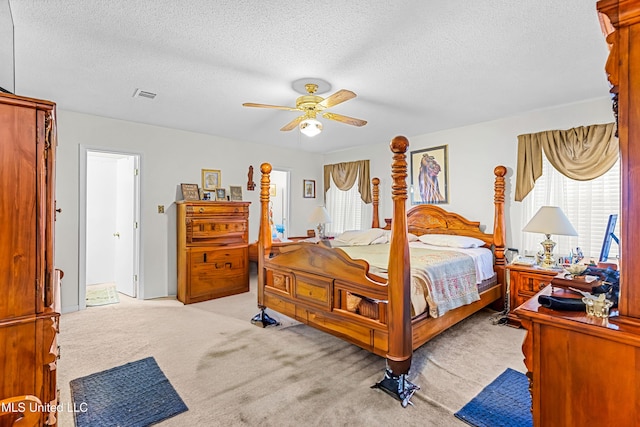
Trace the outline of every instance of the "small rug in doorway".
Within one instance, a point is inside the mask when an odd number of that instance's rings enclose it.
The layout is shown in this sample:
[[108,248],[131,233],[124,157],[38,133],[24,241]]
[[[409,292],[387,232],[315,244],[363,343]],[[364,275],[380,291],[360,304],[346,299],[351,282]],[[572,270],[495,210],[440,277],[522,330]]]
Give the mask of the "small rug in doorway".
[[115,284],[109,284],[107,285],[95,285],[87,286],[86,291],[86,306],[96,306],[119,303],[119,299]]
[[70,383],[76,427],[110,427],[114,426],[143,427],[149,426],[188,410],[186,406],[157,364],[153,356],[73,380]]
[[478,427],[532,427],[531,398],[529,390],[529,381],[525,375],[508,367],[504,372],[454,415],[458,418],[470,425]]

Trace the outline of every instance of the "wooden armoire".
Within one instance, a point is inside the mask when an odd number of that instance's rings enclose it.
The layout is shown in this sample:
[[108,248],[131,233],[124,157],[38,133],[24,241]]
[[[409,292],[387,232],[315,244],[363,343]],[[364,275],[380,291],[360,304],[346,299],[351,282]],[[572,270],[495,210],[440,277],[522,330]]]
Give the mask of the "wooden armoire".
[[[42,403],[42,425],[56,425],[55,407],[57,403],[56,367],[58,355],[57,336],[59,325],[60,308],[59,289],[62,272],[54,268],[55,174],[56,124],[55,103],[1,93],[0,98],[0,372],[0,399],[21,395],[35,395]],[[11,422],[5,416],[2,422]]]
[[[523,347],[532,397],[533,426],[640,426],[640,214],[640,102],[640,0],[601,0],[596,4],[610,50],[605,69],[612,87],[613,107],[617,118],[621,168],[620,247],[620,300],[616,315],[609,318],[598,318],[578,312],[555,311],[539,306],[536,296],[515,310],[527,332]],[[543,292],[552,292],[548,286]]]

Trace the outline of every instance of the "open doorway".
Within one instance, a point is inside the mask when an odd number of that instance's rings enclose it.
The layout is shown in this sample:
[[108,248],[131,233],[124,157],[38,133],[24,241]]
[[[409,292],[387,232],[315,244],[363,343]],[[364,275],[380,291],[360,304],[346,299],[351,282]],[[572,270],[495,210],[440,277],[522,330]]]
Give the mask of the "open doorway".
[[286,170],[273,169],[270,175],[270,184],[271,182],[270,195],[271,209],[273,216],[273,223],[276,228],[277,238],[284,240],[290,235],[291,225],[289,221],[289,192],[290,172]]
[[[106,289],[101,298],[112,296],[115,292],[134,298],[142,296],[141,282],[139,278],[139,247],[140,231],[139,214],[140,199],[139,182],[140,158],[139,154],[81,147],[80,207],[79,308],[83,309],[94,302],[87,303],[88,288],[94,294],[96,289]],[[96,305],[101,305],[99,300]]]

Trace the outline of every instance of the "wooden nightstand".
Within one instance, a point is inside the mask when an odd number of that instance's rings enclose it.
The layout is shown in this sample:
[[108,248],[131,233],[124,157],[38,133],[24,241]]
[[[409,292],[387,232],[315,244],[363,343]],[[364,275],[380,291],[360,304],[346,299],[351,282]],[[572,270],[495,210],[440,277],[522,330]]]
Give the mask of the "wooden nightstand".
[[516,308],[528,300],[550,283],[551,279],[557,275],[560,271],[541,269],[543,268],[513,264],[507,266],[509,281],[509,303],[508,324],[515,327],[521,327],[520,320],[514,312]]

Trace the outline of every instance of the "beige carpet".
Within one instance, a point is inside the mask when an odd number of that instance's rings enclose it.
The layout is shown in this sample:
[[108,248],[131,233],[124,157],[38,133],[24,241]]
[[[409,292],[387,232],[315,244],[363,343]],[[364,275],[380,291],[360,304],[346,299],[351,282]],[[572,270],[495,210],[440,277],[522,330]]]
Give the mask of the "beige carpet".
[[[452,415],[508,367],[524,372],[521,349],[525,331],[490,323],[493,312],[483,311],[450,329],[415,352],[410,380],[421,387],[412,400],[414,407],[402,408],[399,402],[370,386],[381,379],[385,365],[384,360],[339,339],[273,313],[284,321],[282,327],[262,329],[251,324],[250,319],[256,313],[255,276],[252,276],[252,292],[186,306],[173,299],[140,301],[121,296],[120,304],[102,306],[62,315],[59,341],[61,352],[58,374],[62,404],[70,403],[69,380],[149,356],[155,357],[160,367],[190,410],[159,424],[163,426],[324,426],[328,425],[373,426],[466,426]],[[62,411],[59,426],[73,426],[73,414]]]

